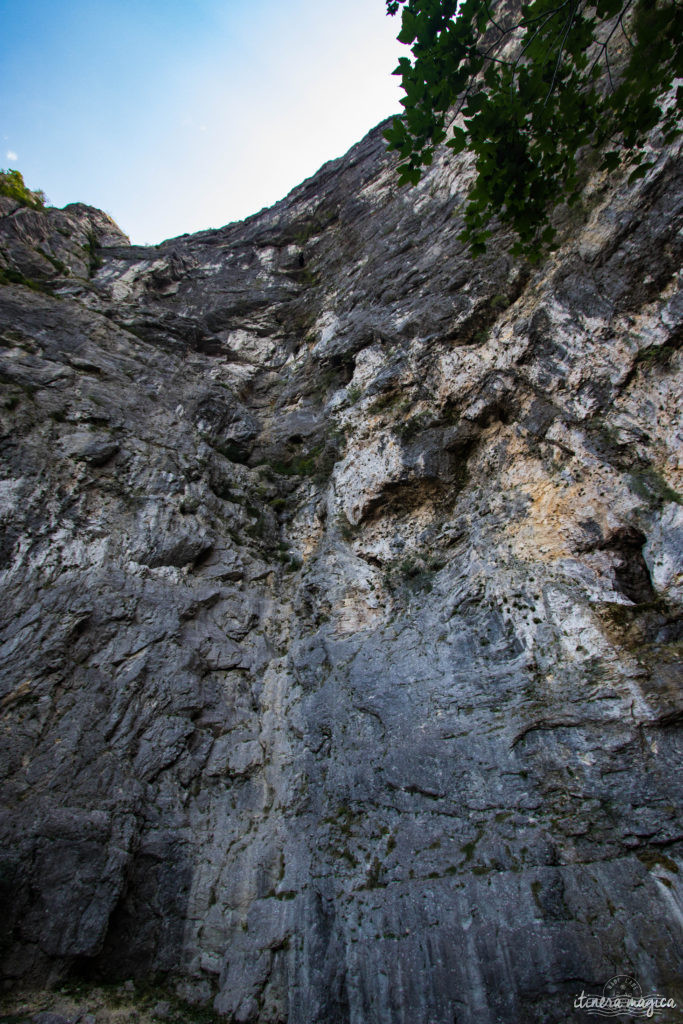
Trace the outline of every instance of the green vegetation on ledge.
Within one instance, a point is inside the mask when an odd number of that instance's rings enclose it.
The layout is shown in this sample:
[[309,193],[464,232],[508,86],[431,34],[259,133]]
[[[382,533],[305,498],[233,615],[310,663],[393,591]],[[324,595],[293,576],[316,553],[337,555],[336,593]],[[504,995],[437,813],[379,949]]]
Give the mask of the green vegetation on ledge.
[[0,195],[8,197],[23,205],[32,209],[41,210],[45,208],[46,196],[41,190],[32,191],[25,185],[22,174],[18,170],[10,169],[4,170],[0,169]]

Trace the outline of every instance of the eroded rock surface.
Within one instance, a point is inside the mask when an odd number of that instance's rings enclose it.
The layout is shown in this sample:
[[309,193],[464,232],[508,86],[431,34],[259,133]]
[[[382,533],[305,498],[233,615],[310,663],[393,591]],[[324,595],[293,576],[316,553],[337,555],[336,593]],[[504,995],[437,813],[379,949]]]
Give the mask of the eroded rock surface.
[[501,235],[487,258],[472,261],[457,239],[468,164],[438,160],[415,191],[398,190],[379,129],[272,208],[244,222],[145,248],[131,246],[105,214],[80,205],[37,213],[0,200],[1,563],[2,861],[7,985],[42,985],[66,978],[161,980],[232,1021],[276,1024],[494,1024],[569,1019],[574,997],[624,973],[681,1001],[681,764],[680,624],[682,535],[680,375],[680,163],[665,151],[647,178],[630,188],[613,179],[590,178],[581,214],[562,214],[563,246],[537,269],[512,261]]

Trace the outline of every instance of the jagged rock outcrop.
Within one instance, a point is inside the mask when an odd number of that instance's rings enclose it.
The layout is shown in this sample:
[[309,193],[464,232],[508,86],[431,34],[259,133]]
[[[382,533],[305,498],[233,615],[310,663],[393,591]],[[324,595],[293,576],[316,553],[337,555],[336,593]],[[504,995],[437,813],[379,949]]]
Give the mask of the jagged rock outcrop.
[[488,257],[473,262],[456,238],[469,165],[437,159],[418,189],[399,191],[378,129],[271,209],[241,223],[145,248],[131,246],[105,214],[80,205],[37,213],[0,199],[1,588],[3,961],[6,985],[43,985],[68,977],[98,980],[155,978],[234,1021],[304,1024],[484,1024],[569,1019],[575,995],[624,973],[681,1001],[681,701],[679,672],[682,535],[680,377],[680,163],[667,151],[636,186],[599,176],[588,177],[581,214],[559,213],[563,246],[538,269],[511,260],[501,235]]

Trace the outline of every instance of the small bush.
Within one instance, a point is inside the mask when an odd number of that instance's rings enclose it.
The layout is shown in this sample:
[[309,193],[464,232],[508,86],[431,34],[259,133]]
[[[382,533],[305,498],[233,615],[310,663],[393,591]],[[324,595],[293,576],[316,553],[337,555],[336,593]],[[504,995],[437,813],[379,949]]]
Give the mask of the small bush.
[[6,170],[0,169],[0,195],[6,196],[13,199],[21,204],[30,208],[40,210],[44,209],[46,197],[42,191],[32,191],[28,189],[24,182],[22,174],[17,170],[10,169]]

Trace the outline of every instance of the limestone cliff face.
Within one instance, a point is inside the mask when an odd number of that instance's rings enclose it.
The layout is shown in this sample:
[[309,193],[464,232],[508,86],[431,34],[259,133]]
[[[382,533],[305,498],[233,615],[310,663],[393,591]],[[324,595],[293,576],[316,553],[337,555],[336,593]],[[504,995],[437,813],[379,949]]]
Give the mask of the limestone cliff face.
[[574,997],[622,973],[681,1000],[681,699],[677,662],[682,580],[680,361],[680,164],[665,151],[647,178],[630,188],[613,179],[590,178],[581,214],[564,216],[562,248],[535,270],[510,259],[501,235],[488,257],[472,262],[457,239],[468,164],[437,161],[417,190],[398,190],[379,129],[272,208],[247,221],[147,248],[133,247],[106,216],[83,205],[37,213],[0,200],[1,572],[3,960],[7,984],[46,984],[68,976],[101,979],[156,977],[234,1021],[276,1024],[493,1024],[570,1019]]

